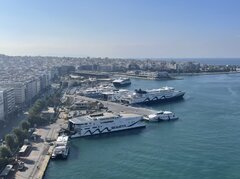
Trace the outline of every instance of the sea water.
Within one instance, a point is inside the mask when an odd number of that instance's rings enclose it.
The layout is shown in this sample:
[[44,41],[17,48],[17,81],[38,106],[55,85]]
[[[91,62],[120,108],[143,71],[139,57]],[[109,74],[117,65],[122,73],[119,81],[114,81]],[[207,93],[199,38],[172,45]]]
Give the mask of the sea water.
[[156,179],[160,178],[167,179],[227,179],[240,178],[240,74],[224,74],[220,75],[186,76],[181,80],[159,81],[136,79],[131,79],[132,83],[129,89],[149,89],[158,88],[162,86],[169,86],[173,87],[177,90],[182,90],[186,92],[184,100],[152,106],[144,106],[155,110],[169,110],[174,112],[180,119],[176,121],[155,123],[147,123],[147,128],[119,132],[106,135],[75,139],[71,141],[71,151],[68,159],[63,161],[50,161],[45,177],[47,179],[78,179],[110,179],[114,178],[125,179],[148,179]]

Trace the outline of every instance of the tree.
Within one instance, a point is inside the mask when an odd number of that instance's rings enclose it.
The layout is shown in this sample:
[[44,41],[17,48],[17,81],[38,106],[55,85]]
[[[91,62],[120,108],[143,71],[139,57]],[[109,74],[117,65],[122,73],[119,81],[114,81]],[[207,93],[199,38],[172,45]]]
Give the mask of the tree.
[[30,123],[27,121],[22,121],[21,124],[21,128],[26,131],[28,131],[30,127]]
[[34,116],[38,115],[45,106],[45,102],[42,100],[38,100],[34,103],[33,107],[29,110],[29,116]]
[[14,150],[15,144],[15,138],[13,134],[7,134],[5,137],[5,141],[8,148],[12,151]]
[[9,149],[7,147],[3,146],[1,146],[0,149],[0,158],[4,158],[2,159],[7,158],[11,157],[11,153]]
[[25,141],[23,140],[27,138],[27,134],[22,130],[19,128],[15,128],[14,127],[13,132],[15,135],[17,139],[17,143],[20,144],[21,144]]
[[0,158],[0,171],[2,171],[4,167],[8,164],[9,160],[6,158]]
[[28,122],[29,122],[31,126],[38,125],[38,126],[46,124],[46,121],[43,119],[38,115],[34,116],[32,116],[28,118]]

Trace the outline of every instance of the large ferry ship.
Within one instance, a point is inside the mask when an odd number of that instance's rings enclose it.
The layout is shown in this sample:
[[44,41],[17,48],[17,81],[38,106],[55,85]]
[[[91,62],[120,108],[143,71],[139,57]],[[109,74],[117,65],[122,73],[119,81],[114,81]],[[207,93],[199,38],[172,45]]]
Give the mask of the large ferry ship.
[[116,87],[120,87],[127,86],[131,84],[131,82],[129,78],[121,78],[117,79],[113,81],[113,85]]
[[74,118],[69,120],[68,126],[68,130],[69,130],[71,134],[71,138],[100,134],[104,133],[108,133],[118,131],[136,128],[145,127],[146,125],[143,120],[142,116],[135,114],[126,113],[116,114],[108,112],[104,113],[97,114],[91,115],[90,115]]
[[180,91],[176,91],[174,88],[170,87],[161,87],[163,88],[148,90],[144,90],[138,89],[140,90],[135,90],[135,92],[127,96],[123,97],[121,101],[124,103],[129,104],[137,104],[144,103],[148,104],[152,103],[156,103],[173,100],[179,99],[183,97],[185,93],[186,92]]

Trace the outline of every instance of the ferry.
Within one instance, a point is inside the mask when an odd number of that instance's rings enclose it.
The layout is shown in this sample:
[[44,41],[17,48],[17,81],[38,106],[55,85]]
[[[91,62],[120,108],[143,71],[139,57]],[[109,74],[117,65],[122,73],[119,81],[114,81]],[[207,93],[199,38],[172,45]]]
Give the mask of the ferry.
[[129,78],[121,78],[117,79],[113,81],[113,85],[116,87],[122,87],[127,86],[131,84],[131,82]]
[[146,127],[146,124],[145,124],[141,115],[126,113],[117,114],[109,112],[104,112],[106,113],[93,114],[75,118],[69,120],[68,127],[69,132],[70,130],[71,138],[81,137],[85,136],[98,135],[104,133],[110,133],[112,132],[124,130],[138,128]]
[[154,122],[159,121],[164,121],[177,120],[178,118],[173,112],[169,111],[161,111],[157,112],[158,113],[148,115],[147,120],[150,121]]
[[146,104],[157,103],[174,100],[181,99],[182,99],[185,93],[185,92],[176,90],[172,87],[161,87],[163,88],[148,90],[144,90],[140,89],[138,90],[136,89],[134,93],[130,94],[127,96],[123,97],[121,101],[122,103],[131,104],[140,104],[142,103]]
[[92,98],[98,98],[96,99],[102,98],[103,94],[102,96],[102,91],[98,90],[100,89],[92,88],[91,88],[84,90],[82,93],[84,96]]
[[51,158],[54,159],[59,159],[57,158],[66,159],[68,157],[70,149],[69,146],[69,137],[64,135],[63,136],[59,136],[56,141],[55,146],[52,153]]
[[97,86],[93,88],[89,88],[82,90],[78,90],[77,93],[78,94],[88,97],[98,99],[102,99],[104,97],[103,93],[115,90],[114,86],[112,85],[108,85],[110,84],[106,85],[102,84],[102,85]]

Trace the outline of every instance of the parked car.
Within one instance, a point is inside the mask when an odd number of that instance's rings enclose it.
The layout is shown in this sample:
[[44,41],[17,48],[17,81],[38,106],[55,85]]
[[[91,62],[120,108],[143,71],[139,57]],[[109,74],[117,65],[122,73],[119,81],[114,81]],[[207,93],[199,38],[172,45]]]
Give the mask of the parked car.
[[18,163],[18,170],[20,171],[24,170],[25,167],[24,162],[20,161]]

